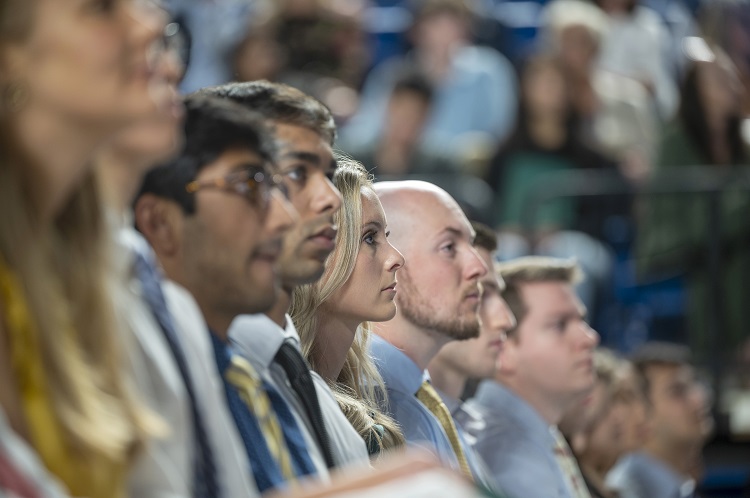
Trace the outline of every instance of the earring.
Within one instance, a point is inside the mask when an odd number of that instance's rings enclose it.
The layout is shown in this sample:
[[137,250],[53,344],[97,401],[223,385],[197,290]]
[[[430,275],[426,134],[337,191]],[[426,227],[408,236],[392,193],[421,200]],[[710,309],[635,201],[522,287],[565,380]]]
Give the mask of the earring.
[[9,83],[4,89],[2,97],[3,99],[4,107],[10,112],[14,113],[19,111],[24,107],[28,100],[29,96],[29,92],[27,86],[21,83]]

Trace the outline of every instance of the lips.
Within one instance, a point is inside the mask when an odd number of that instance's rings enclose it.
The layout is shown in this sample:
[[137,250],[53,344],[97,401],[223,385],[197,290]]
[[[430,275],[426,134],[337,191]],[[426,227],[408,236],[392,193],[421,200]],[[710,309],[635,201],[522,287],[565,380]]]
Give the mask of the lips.
[[387,291],[391,290],[395,292],[397,283],[395,282],[393,282],[393,283],[386,287],[380,290],[383,291]]
[[327,239],[331,241],[335,241],[337,233],[337,227],[333,225],[328,225],[314,234],[309,238],[313,239],[318,238]]

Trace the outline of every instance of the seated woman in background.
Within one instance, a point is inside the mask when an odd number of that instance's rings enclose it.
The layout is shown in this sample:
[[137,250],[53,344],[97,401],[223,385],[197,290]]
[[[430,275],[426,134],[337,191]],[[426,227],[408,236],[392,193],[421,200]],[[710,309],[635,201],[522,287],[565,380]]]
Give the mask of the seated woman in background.
[[340,160],[333,180],[343,199],[342,209],[334,216],[339,229],[335,251],[328,258],[324,275],[317,283],[298,287],[293,294],[290,315],[300,335],[303,352],[314,370],[330,383],[344,413],[366,442],[371,455],[405,444],[404,438],[395,421],[381,411],[377,401],[385,391],[381,378],[368,354],[368,343],[370,335],[370,321],[388,321],[396,315],[395,297],[396,271],[404,265],[403,256],[388,242],[385,215],[379,200],[372,188],[371,178],[362,165],[353,160]]
[[[153,98],[150,52],[166,24],[160,10],[140,2],[83,2],[68,0],[7,0],[0,9],[0,184],[0,408],[13,432],[39,455],[39,460],[72,495],[94,498],[124,497],[124,479],[138,449],[143,447],[152,424],[137,401],[121,368],[116,323],[112,317],[108,284],[111,277],[106,229],[90,163],[95,150],[121,129],[152,112],[161,103]],[[31,489],[20,490],[0,472],[0,495],[6,490],[13,496],[49,496],[37,468],[28,482]]]

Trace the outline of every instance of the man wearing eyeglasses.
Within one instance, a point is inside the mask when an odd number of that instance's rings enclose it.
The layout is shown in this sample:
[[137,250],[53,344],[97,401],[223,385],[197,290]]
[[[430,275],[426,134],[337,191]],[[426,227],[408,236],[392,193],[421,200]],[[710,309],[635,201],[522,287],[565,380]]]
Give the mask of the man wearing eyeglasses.
[[317,281],[323,273],[325,260],[334,248],[337,229],[333,222],[333,216],[341,206],[340,194],[330,181],[336,166],[332,151],[336,130],[330,111],[317,100],[289,86],[265,81],[228,84],[204,89],[198,93],[232,100],[263,116],[273,128],[279,145],[278,166],[282,182],[287,186],[289,199],[299,215],[299,222],[287,233],[279,263],[281,291],[275,306],[265,314],[244,315],[236,319],[230,329],[230,338],[240,353],[248,359],[266,381],[276,388],[293,409],[302,426],[306,437],[320,452],[311,452],[320,475],[325,475],[328,469],[357,463],[370,464],[366,444],[341,411],[326,382],[315,372],[311,372],[301,355],[299,336],[288,314],[292,292],[295,287]]
[[253,476],[260,491],[285,486],[288,480],[314,472],[305,443],[299,438],[290,440],[286,436],[294,427],[294,423],[270,413],[269,405],[276,409],[275,401],[259,389],[252,372],[234,353],[228,341],[228,328],[237,315],[266,311],[274,304],[278,293],[277,260],[281,251],[283,237],[296,219],[296,214],[286,201],[274,178],[275,148],[272,135],[260,119],[240,106],[222,100],[193,96],[185,99],[184,145],[175,159],[147,175],[136,203],[136,223],[156,253],[168,277],[185,288],[193,295],[207,323],[216,363],[222,376],[227,402],[245,447]]

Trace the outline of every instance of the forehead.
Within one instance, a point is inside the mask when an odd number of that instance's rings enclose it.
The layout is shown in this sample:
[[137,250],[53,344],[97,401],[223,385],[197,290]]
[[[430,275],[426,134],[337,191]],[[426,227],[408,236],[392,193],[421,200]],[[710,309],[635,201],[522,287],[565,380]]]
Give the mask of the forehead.
[[365,187],[361,188],[362,212],[362,222],[367,223],[373,221],[377,221],[384,225],[385,223],[385,215],[380,200],[372,189]]
[[474,230],[458,204],[447,194],[443,192],[423,192],[413,196],[410,203],[412,210],[412,215],[418,221],[416,225],[420,230],[418,241],[422,240],[427,244],[433,243],[435,239],[445,236],[453,236],[473,242],[475,234]]
[[522,296],[524,305],[528,311],[527,316],[537,315],[541,317],[558,314],[580,313],[581,315],[585,310],[583,304],[577,296],[571,284],[564,282],[549,281],[551,282],[534,282],[524,283],[520,285],[520,292]]
[[[302,152],[316,156],[318,160],[326,162],[323,166],[328,167],[332,161],[333,155],[332,148],[321,134],[309,128],[301,126],[278,122],[273,122],[274,130],[280,149],[280,160],[288,159],[289,154]],[[315,157],[310,157],[311,161],[315,161]]]
[[244,170],[251,166],[267,167],[258,154],[250,149],[240,148],[232,148],[225,151],[210,163],[203,167],[196,177],[196,179],[215,178],[235,172]]

